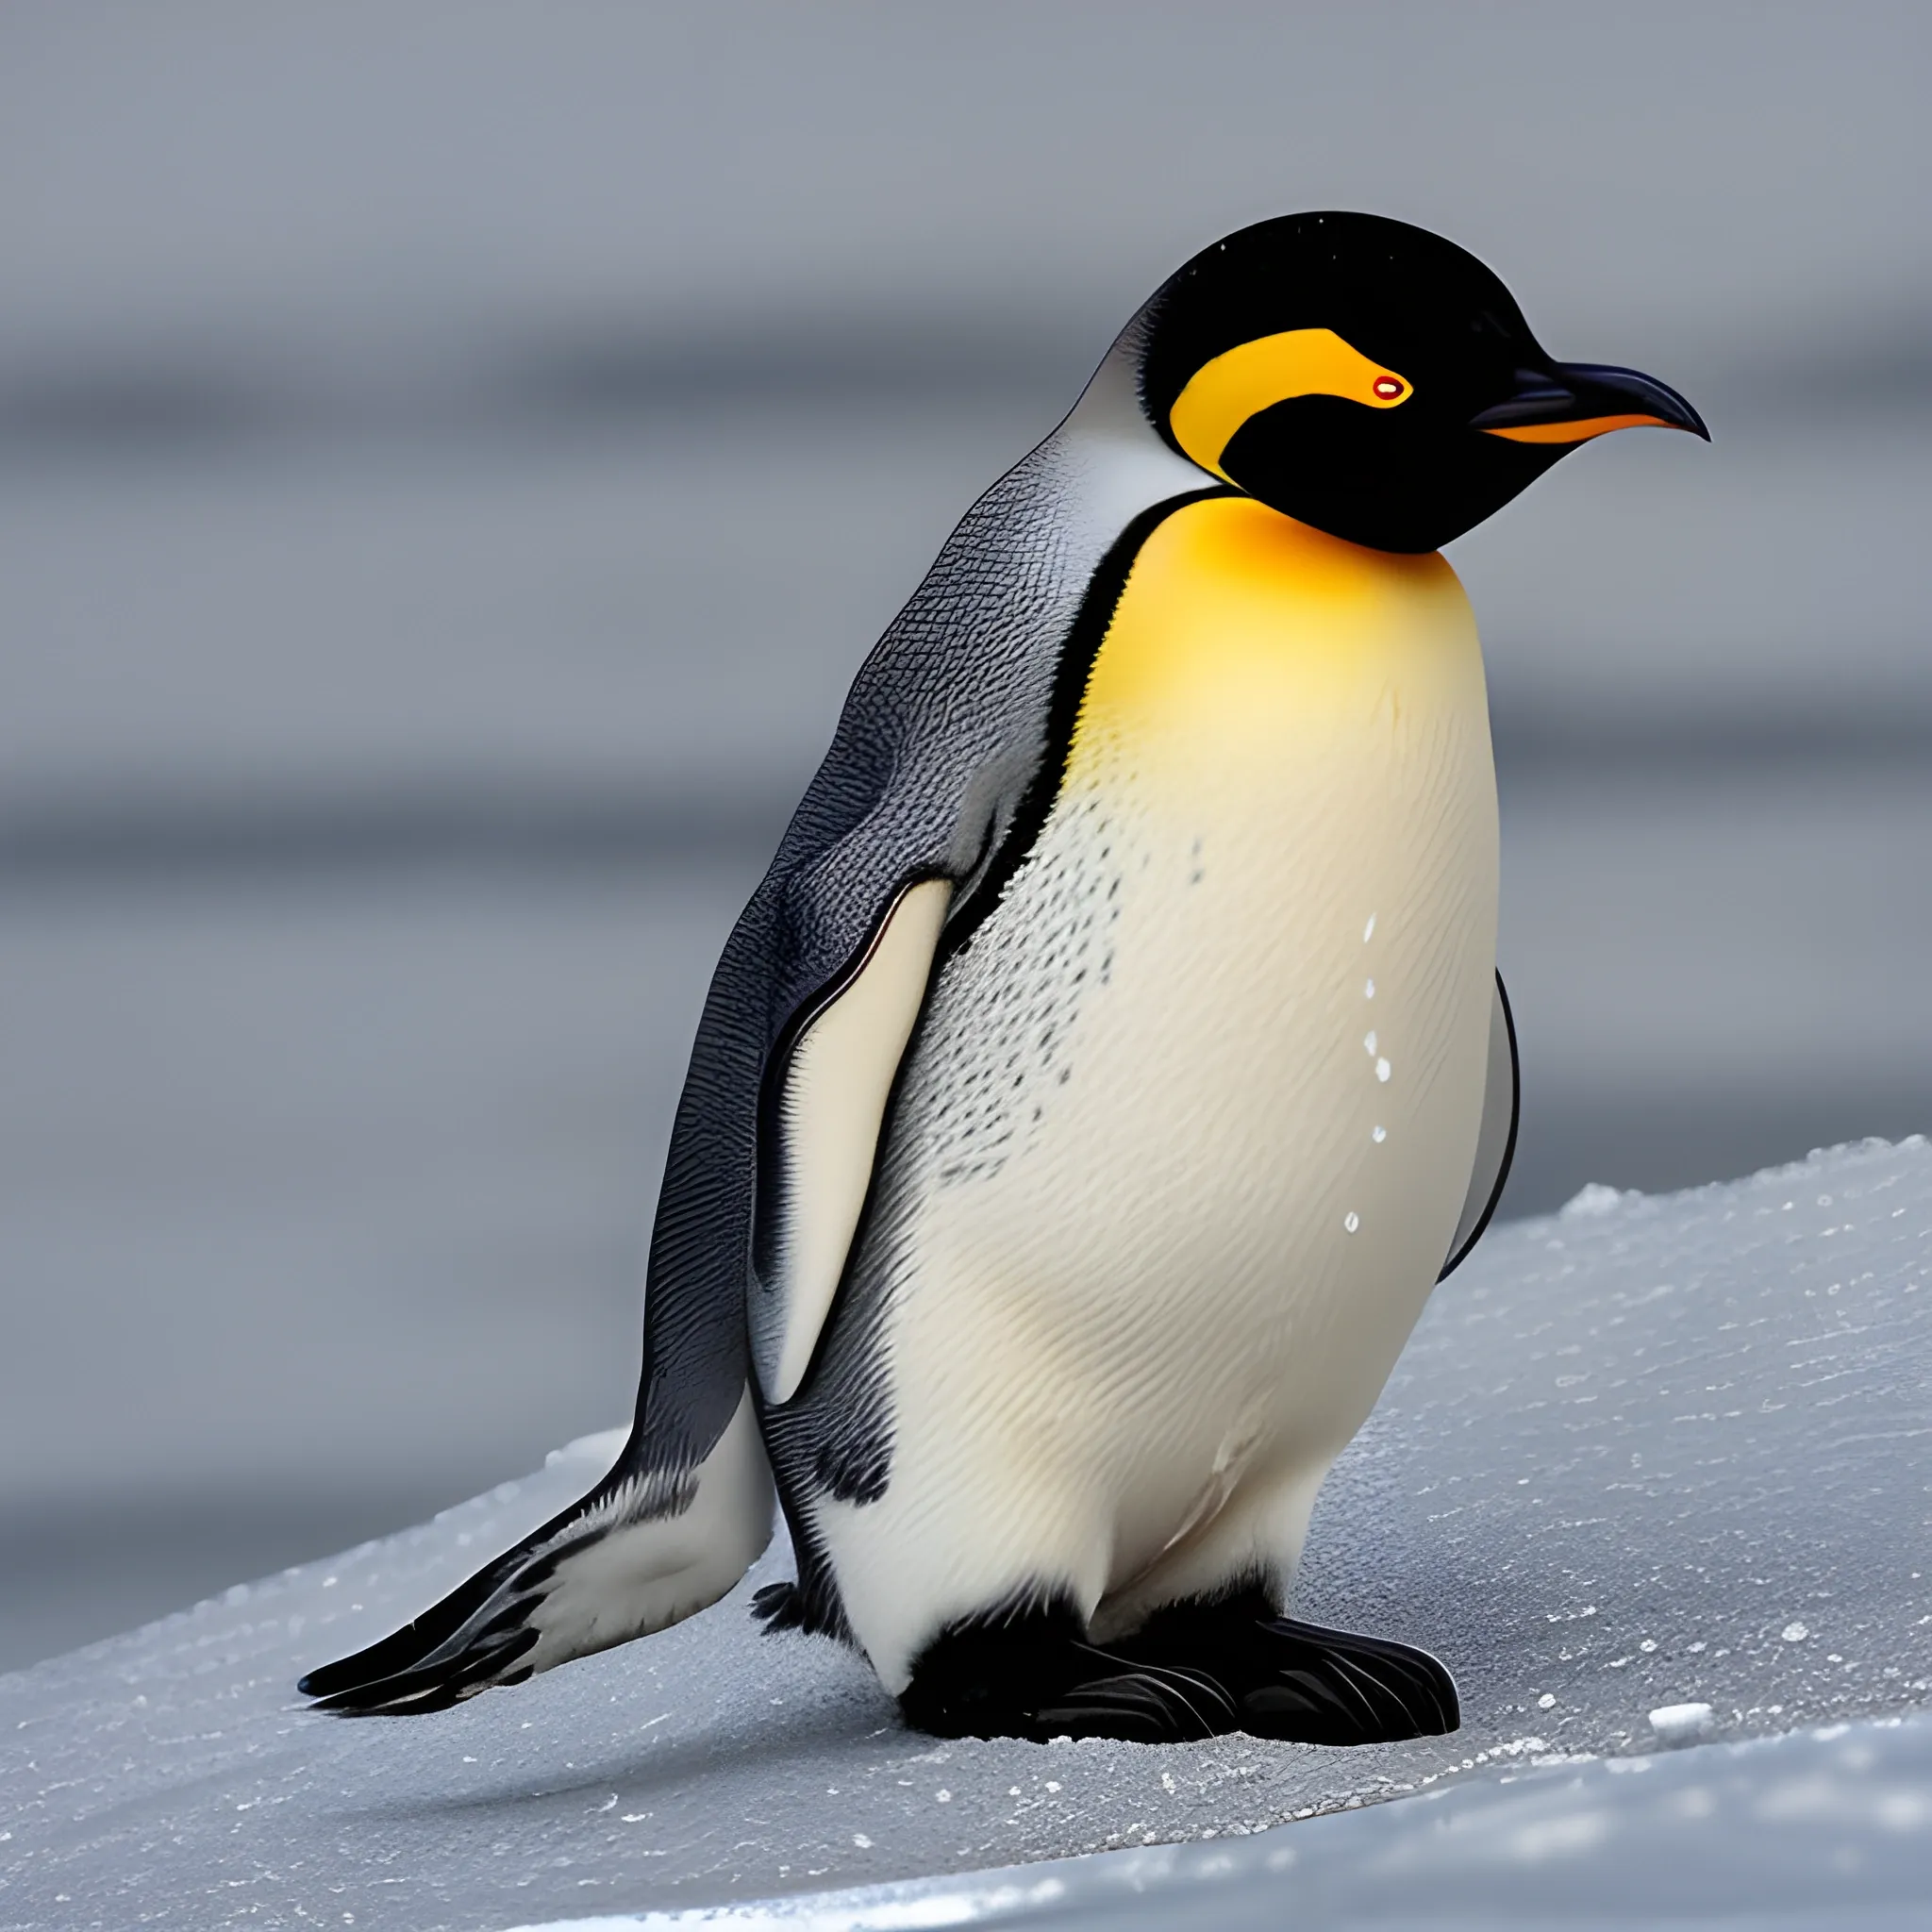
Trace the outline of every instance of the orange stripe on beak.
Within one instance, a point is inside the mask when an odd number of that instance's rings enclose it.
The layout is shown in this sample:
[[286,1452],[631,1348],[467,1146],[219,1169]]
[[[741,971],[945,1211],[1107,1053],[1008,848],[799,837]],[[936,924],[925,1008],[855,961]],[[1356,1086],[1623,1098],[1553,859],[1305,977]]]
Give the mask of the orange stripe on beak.
[[1551,444],[1574,443],[1609,432],[1636,426],[1679,427],[1657,415],[1627,412],[1568,421],[1488,428],[1482,432],[1524,443]]

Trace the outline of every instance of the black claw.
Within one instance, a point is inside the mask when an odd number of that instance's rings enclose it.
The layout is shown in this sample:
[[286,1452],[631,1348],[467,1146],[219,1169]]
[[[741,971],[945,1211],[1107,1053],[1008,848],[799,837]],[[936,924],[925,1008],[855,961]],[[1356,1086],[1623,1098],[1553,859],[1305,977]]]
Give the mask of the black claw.
[[1329,1660],[1338,1690],[1348,1692],[1357,1707],[1364,1726],[1408,1719],[1409,1704],[1400,1690],[1359,1661],[1337,1651]]
[[780,1582],[764,1586],[755,1592],[752,1602],[752,1615],[768,1632],[803,1627],[805,1620],[805,1603],[803,1593],[793,1582]]
[[1207,1717],[1183,1687],[1168,1680],[1174,1674],[1140,1670],[1091,1680],[1072,1690],[1061,1702],[1043,1707],[1035,1715],[1036,1734],[1043,1739],[1067,1734],[1122,1737],[1142,1741],[1174,1741],[1205,1739],[1229,1727]]

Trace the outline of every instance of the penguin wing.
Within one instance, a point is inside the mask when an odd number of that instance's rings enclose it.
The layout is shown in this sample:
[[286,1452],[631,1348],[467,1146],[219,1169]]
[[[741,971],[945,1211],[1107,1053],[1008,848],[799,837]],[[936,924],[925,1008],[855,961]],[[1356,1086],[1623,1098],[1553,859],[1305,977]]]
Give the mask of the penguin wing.
[[320,1709],[341,1715],[397,1715],[440,1710],[493,1685],[519,1683],[538,1672],[670,1625],[712,1603],[738,1580],[770,1541],[772,1481],[748,1392],[708,1455],[684,1480],[637,1472],[628,1448],[604,1481],[398,1631],[358,1653],[308,1674],[297,1686]]
[[771,1340],[758,1365],[761,1392],[774,1406],[791,1401],[804,1378],[838,1290],[869,1192],[889,1100],[923,1004],[953,891],[952,881],[940,877],[910,881],[897,893],[853,967],[802,1017],[789,1048],[773,1065],[761,1157],[766,1205],[760,1217],[758,1277],[779,1299],[770,1322]]
[[1083,638],[1097,642],[1140,541],[1164,513],[1202,491],[1203,476],[1144,429],[1120,344],[1072,419],[974,504],[855,680],[830,750],[724,950],[706,1002],[674,1127],[647,1262],[641,1373],[635,1422],[619,1461],[596,1488],[387,1640],[305,1677],[300,1689],[338,1713],[426,1711],[674,1623],[723,1595],[770,1538],[773,1489],[753,1391],[795,1388],[830,1307],[869,1185],[877,1139],[949,914],[958,932],[999,889],[1050,782],[1084,682]]
[[1483,1111],[1475,1158],[1464,1206],[1440,1281],[1458,1267],[1485,1232],[1495,1212],[1512,1164],[1517,1140],[1520,1107],[1520,1074],[1513,1017],[1500,972],[1495,977]]
[[[918,681],[881,675],[877,655],[857,683],[839,734],[766,875],[726,942],[702,1014],[672,1137],[647,1266],[641,1385],[632,1430],[618,1461],[598,1486],[388,1639],[304,1677],[299,1689],[336,1714],[425,1712],[668,1625],[717,1600],[758,1557],[771,1535],[773,1486],[753,1392],[752,1342],[759,1343],[758,1380],[769,1396],[780,1369],[795,1387],[835,1292],[866,1192],[888,1097],[921,1005],[952,888],[958,819],[979,770],[960,774],[951,791],[952,821],[902,795],[921,738],[902,715]],[[982,812],[995,808],[1000,787],[983,784]]]

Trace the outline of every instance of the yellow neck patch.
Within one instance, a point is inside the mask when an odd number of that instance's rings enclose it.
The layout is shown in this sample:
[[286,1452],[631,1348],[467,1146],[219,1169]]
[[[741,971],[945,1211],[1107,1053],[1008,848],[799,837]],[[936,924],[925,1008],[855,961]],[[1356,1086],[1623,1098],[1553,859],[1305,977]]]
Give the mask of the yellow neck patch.
[[1325,328],[1306,328],[1278,333],[1242,343],[1208,362],[1190,379],[1170,411],[1170,425],[1176,440],[1191,459],[1219,475],[1222,454],[1248,418],[1279,402],[1308,394],[1329,394],[1374,408],[1398,408],[1413,391],[1407,379],[1363,356],[1335,331]]
[[1291,753],[1299,759],[1359,755],[1365,720],[1380,716],[1391,725],[1403,714],[1467,717],[1472,730],[1488,728],[1480,653],[1472,614],[1453,569],[1440,555],[1392,556],[1329,537],[1244,496],[1203,500],[1178,509],[1153,532],[1131,568],[1122,598],[1089,675],[1069,756],[1068,778],[1077,783],[1118,762],[1128,746],[1144,770],[1199,768],[1233,784],[1255,763],[1271,768]]

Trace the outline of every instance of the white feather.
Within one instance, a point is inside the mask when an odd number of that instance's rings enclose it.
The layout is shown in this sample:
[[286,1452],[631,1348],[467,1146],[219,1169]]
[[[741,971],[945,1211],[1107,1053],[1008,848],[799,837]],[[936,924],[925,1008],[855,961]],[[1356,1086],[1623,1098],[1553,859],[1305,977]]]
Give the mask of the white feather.
[[760,1378],[767,1399],[775,1405],[790,1401],[806,1374],[840,1282],[872,1179],[877,1143],[891,1090],[923,1002],[952,886],[945,880],[926,880],[906,889],[886,917],[859,971],[803,1031],[787,1065],[779,1112],[785,1178],[778,1250],[783,1301],[782,1341],[774,1368]]
[[[698,1470],[695,1495],[681,1514],[614,1527],[558,1563],[554,1582],[527,1620],[540,1638],[525,1660],[538,1671],[668,1626],[714,1602],[734,1585],[768,1544],[774,1524],[772,1481],[748,1390],[722,1438]],[[607,1507],[607,1514],[621,1518],[626,1497],[620,1490]],[[593,1517],[572,1532],[596,1527]]]

